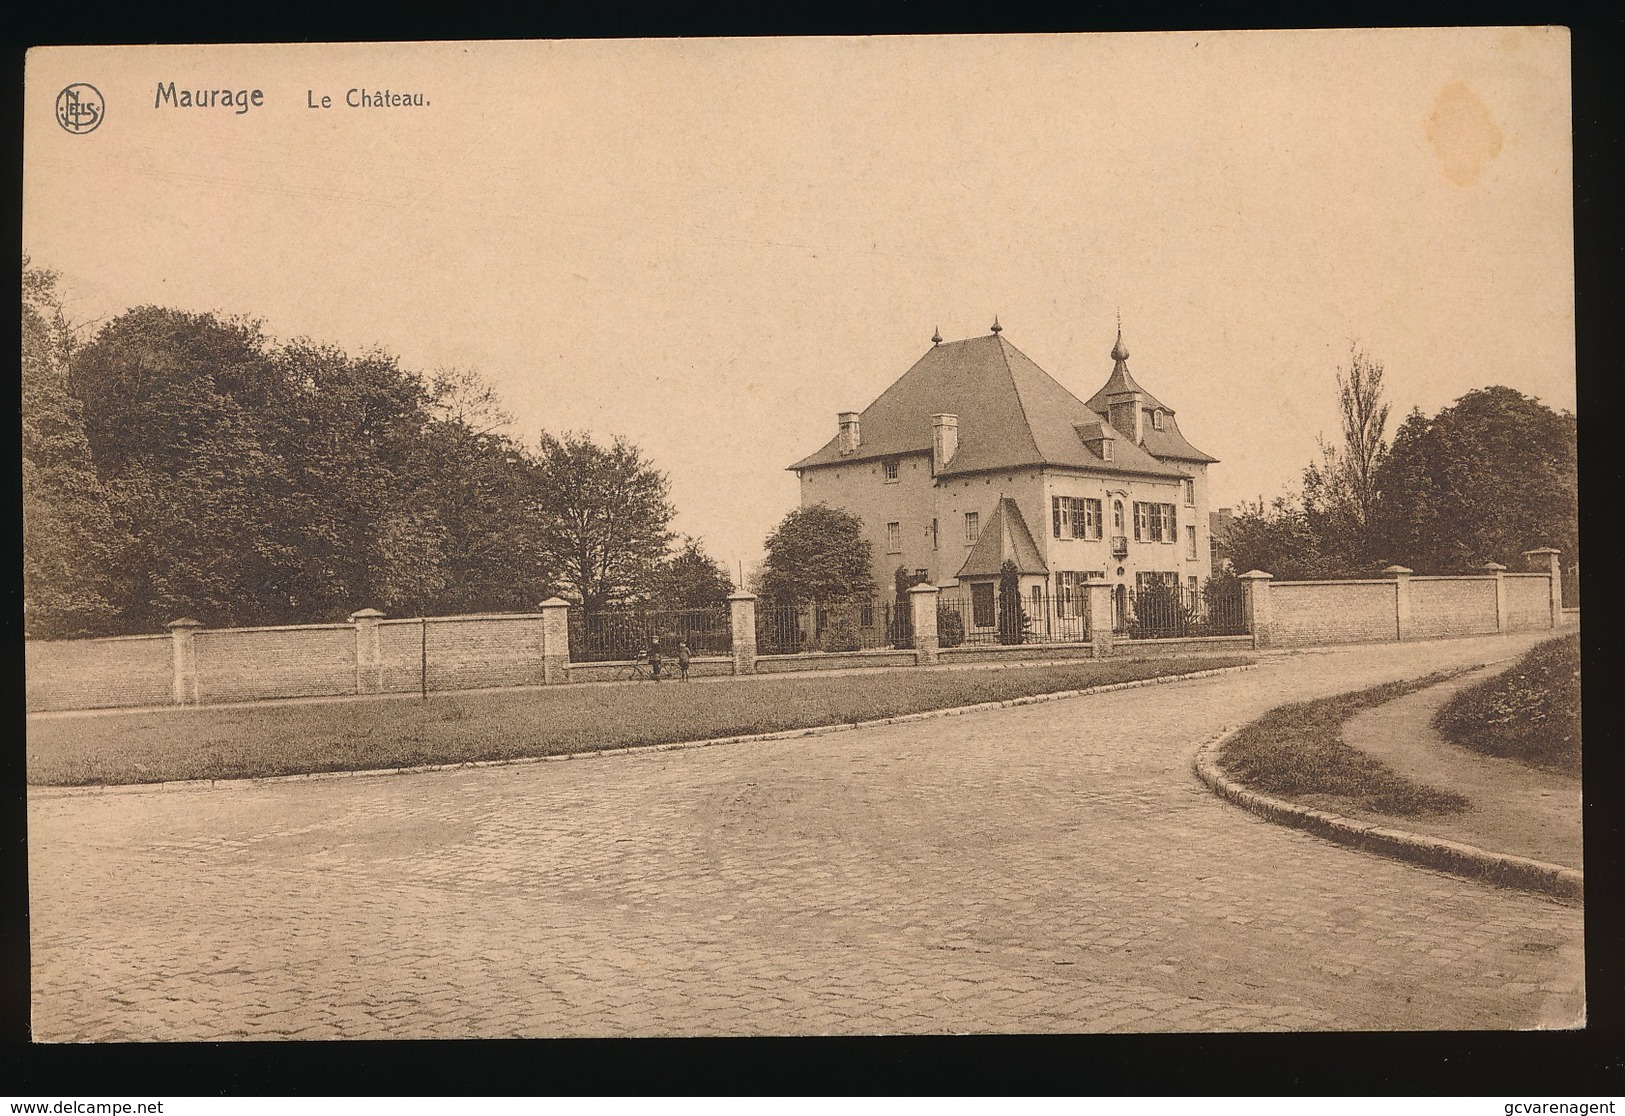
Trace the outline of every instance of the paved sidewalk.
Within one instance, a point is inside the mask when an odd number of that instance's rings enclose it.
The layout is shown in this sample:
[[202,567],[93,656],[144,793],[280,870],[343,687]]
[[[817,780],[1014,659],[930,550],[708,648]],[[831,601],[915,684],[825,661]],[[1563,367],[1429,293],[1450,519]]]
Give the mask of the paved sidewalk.
[[46,1040],[604,1035],[1495,1028],[1575,1025],[1582,1013],[1581,909],[1372,857],[1264,822],[1216,798],[1188,773],[1197,742],[1285,702],[1522,652],[1544,633],[1271,657],[1254,672],[813,738],[421,775],[98,796],[30,795],[30,858],[35,1037]]

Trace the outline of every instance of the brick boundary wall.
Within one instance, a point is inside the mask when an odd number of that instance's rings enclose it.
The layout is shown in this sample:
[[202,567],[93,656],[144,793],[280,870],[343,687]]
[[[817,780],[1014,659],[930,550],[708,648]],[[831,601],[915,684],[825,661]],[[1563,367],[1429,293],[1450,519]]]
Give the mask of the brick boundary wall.
[[173,673],[171,639],[167,634],[66,641],[28,641],[25,645],[25,707],[30,711],[50,711],[168,704],[172,701]]
[[1524,553],[1531,565],[1548,567],[1543,573],[1510,573],[1494,562],[1483,565],[1484,573],[1419,577],[1403,566],[1390,566],[1384,579],[1324,580],[1274,583],[1270,574],[1256,570],[1243,575],[1248,624],[1256,648],[1363,642],[1388,642],[1468,636],[1541,628],[1561,628],[1565,622],[1558,551],[1544,548]]
[[[29,713],[237,702],[286,698],[477,689],[616,679],[626,676],[632,663],[571,663],[568,646],[568,602],[555,598],[541,604],[539,612],[391,619],[370,608],[353,613],[349,623],[212,630],[187,617],[171,622],[169,634],[72,641],[30,641],[25,645],[26,700]],[[1270,574],[1257,570],[1243,575],[1249,636],[1123,640],[1103,626],[1075,645],[941,648],[935,630],[937,587],[919,584],[911,589],[914,648],[770,657],[755,654],[755,595],[739,590],[728,599],[735,638],[730,658],[695,658],[693,676],[1046,659],[1178,654],[1207,651],[1452,637],[1564,625],[1558,552],[1544,549],[1525,555],[1545,572],[1512,574],[1490,563],[1483,574],[1419,578],[1403,567],[1389,567],[1389,579],[1274,583]],[[1091,615],[1110,615],[1110,586],[1089,585]]]
[[1270,586],[1273,645],[1287,647],[1337,643],[1394,641],[1398,637],[1394,581],[1361,580],[1337,582],[1310,581],[1275,583]]
[[1508,608],[1508,630],[1523,630],[1547,626],[1546,617],[1548,609],[1548,581],[1545,576],[1534,574],[1513,574],[1506,576],[1506,592]]

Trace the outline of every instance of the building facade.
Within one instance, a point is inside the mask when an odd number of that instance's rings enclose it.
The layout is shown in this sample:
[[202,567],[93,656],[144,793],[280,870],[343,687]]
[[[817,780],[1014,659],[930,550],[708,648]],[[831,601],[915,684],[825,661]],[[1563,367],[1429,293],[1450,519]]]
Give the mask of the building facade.
[[1103,579],[1116,587],[1121,609],[1129,591],[1156,581],[1198,588],[1211,572],[1207,469],[1217,460],[1192,446],[1179,432],[1174,411],[1135,382],[1119,329],[1110,377],[1088,401],[1079,399],[1002,337],[997,321],[991,334],[950,343],[933,338],[932,349],[863,411],[840,413],[835,437],[817,452],[795,463],[803,506],[824,502],[859,516],[873,551],[873,579],[885,592],[899,567],[918,580],[986,597],[1007,559],[1020,571],[1022,595],[1063,616],[1080,608],[1084,581]]

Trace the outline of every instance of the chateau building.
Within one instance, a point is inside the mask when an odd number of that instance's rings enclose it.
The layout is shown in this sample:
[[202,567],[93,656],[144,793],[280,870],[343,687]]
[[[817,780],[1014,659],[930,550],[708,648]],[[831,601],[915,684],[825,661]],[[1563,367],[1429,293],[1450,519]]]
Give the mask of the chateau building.
[[1197,588],[1211,572],[1206,468],[1217,460],[1192,446],[1179,431],[1174,411],[1142,387],[1131,374],[1119,326],[1110,377],[1087,401],[1080,400],[1006,340],[996,320],[990,334],[945,344],[935,335],[931,349],[863,411],[840,413],[837,433],[823,448],[789,467],[799,475],[802,506],[823,502],[858,515],[873,549],[875,581],[885,592],[898,568],[941,587],[966,586],[976,601],[990,598],[1004,560],[1016,562],[1023,596],[1061,617],[1080,614],[1085,580],[1103,579],[1115,586],[1120,619],[1129,588],[1142,588],[1154,580]]

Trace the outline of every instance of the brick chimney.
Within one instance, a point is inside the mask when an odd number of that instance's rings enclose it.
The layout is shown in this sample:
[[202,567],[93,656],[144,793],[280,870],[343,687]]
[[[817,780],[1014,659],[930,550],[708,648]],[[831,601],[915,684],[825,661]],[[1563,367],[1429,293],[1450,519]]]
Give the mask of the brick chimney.
[[860,428],[859,424],[860,412],[842,412],[838,414],[839,432],[839,451],[841,455],[848,455],[854,452],[860,446]]
[[1135,391],[1114,393],[1108,397],[1109,419],[1112,426],[1125,437],[1137,444],[1143,440],[1143,416],[1142,393]]
[[933,475],[938,475],[950,465],[957,451],[958,439],[958,416],[954,414],[936,414],[931,416],[933,429],[933,448],[932,465]]

